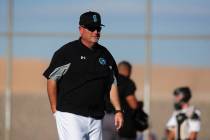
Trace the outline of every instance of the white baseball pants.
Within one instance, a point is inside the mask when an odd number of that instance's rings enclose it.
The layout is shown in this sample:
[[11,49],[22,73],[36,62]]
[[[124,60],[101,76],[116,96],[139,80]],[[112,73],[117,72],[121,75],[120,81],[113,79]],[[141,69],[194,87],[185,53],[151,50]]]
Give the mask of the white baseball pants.
[[59,139],[60,140],[102,140],[102,121],[100,120],[89,117],[86,117],[70,113],[57,111],[54,114],[55,120],[56,118],[56,123]]

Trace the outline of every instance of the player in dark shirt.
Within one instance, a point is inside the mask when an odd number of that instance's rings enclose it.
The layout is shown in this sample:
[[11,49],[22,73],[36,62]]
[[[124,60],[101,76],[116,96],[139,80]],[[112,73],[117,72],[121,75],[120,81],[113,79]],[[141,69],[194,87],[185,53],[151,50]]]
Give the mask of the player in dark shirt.
[[136,136],[136,129],[134,125],[133,118],[133,113],[136,108],[137,110],[138,104],[138,102],[137,101],[134,93],[135,93],[136,88],[135,84],[130,78],[132,68],[131,64],[125,61],[123,61],[118,64],[119,75],[118,80],[118,84],[119,94],[121,106],[124,112],[124,124],[122,128],[117,132],[113,127],[114,109],[109,100],[107,100],[106,109],[106,114],[103,121],[103,138],[107,140],[135,140]]

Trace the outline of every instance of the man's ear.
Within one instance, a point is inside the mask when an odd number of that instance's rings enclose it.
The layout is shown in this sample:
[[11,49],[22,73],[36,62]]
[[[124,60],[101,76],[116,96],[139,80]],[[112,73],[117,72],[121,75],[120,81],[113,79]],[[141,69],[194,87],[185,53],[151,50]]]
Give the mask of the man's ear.
[[84,28],[83,28],[80,26],[79,25],[79,30],[80,34],[83,34]]

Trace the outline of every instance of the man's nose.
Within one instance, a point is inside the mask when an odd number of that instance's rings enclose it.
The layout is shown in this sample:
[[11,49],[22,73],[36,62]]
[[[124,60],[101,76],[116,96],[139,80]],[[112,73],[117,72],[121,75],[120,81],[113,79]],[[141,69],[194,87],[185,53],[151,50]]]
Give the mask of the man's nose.
[[96,28],[93,32],[94,33],[100,33],[100,30],[99,32]]

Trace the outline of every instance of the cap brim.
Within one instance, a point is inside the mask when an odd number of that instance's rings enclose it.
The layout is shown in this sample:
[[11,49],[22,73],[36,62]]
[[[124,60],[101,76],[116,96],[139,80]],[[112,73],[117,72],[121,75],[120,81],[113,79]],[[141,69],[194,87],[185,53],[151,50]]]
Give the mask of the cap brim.
[[81,26],[94,26],[98,27],[99,26],[104,26],[102,27],[106,26],[102,24],[88,24],[84,25]]

